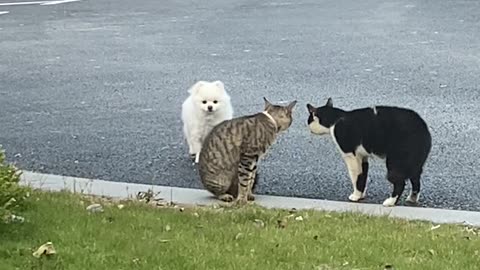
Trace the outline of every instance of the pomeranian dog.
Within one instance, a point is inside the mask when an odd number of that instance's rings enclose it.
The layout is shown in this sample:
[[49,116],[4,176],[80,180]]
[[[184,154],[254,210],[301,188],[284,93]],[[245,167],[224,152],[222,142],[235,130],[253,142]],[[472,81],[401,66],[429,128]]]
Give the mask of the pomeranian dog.
[[199,81],[192,86],[188,91],[190,95],[182,104],[182,110],[183,132],[189,147],[189,153],[194,162],[198,163],[202,144],[205,138],[209,133],[213,127],[225,120],[230,120],[233,116],[233,109],[230,101],[230,97],[226,91],[223,82],[217,80],[213,82],[203,81]]

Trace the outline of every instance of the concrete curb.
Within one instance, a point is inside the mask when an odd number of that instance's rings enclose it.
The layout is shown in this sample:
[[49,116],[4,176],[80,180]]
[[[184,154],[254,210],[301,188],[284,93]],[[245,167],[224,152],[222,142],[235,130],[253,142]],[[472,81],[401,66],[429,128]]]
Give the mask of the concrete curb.
[[[162,198],[175,203],[209,205],[220,202],[215,199],[206,190],[162,186],[106,181],[102,180],[81,178],[57,175],[46,174],[24,171],[21,178],[21,184],[44,190],[56,191],[67,190],[72,192],[96,195],[101,195],[119,198],[127,198],[135,195],[140,191],[146,191],[151,188],[154,192],[160,192]],[[377,216],[387,216],[401,219],[430,221],[436,223],[441,223],[462,224],[480,227],[480,212],[426,208],[422,208],[399,206],[388,208],[379,205],[299,198],[260,195],[256,195],[256,203],[267,208],[302,209],[311,209],[338,212],[350,212],[359,213]]]

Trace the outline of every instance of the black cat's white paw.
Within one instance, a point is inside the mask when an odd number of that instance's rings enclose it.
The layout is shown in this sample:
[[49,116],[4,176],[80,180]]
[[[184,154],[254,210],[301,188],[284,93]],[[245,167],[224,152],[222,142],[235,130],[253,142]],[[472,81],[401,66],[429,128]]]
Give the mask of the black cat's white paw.
[[417,206],[419,205],[418,200],[418,196],[419,198],[418,194],[410,194],[407,198],[405,202],[405,205],[408,206]]
[[383,203],[383,206],[387,207],[391,207],[395,206],[398,197],[391,197],[387,198]]
[[365,198],[366,194],[366,192],[360,193],[362,192],[356,191],[354,191],[348,198],[349,200],[353,202],[357,202]]

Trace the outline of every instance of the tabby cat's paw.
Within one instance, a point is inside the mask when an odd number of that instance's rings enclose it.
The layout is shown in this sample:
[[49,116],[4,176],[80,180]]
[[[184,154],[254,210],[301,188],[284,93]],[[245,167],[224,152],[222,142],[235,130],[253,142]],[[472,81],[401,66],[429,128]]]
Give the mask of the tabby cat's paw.
[[242,206],[247,204],[248,202],[248,200],[242,199],[237,198],[234,202],[235,205],[238,206]]
[[219,194],[218,199],[223,201],[226,202],[231,202],[235,199],[234,198],[232,195],[228,194],[222,194],[224,195],[220,195]]

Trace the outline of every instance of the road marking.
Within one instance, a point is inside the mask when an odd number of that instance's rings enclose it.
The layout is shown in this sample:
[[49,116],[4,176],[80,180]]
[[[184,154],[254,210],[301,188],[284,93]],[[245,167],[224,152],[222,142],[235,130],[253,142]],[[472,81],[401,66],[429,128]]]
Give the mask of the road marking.
[[82,1],[80,0],[60,0],[58,1],[50,1],[40,4],[41,5],[53,5],[66,3],[75,2]]
[[0,11],[0,15],[8,14],[10,12],[8,11]]
[[66,3],[73,2],[82,1],[80,0],[60,0],[58,1],[37,1],[19,2],[1,3],[0,2],[0,6],[9,6],[28,5],[53,5]]
[[0,6],[8,6],[25,5],[30,5],[41,4],[46,2],[48,1],[32,1],[30,2],[18,2],[4,3],[0,3]]

